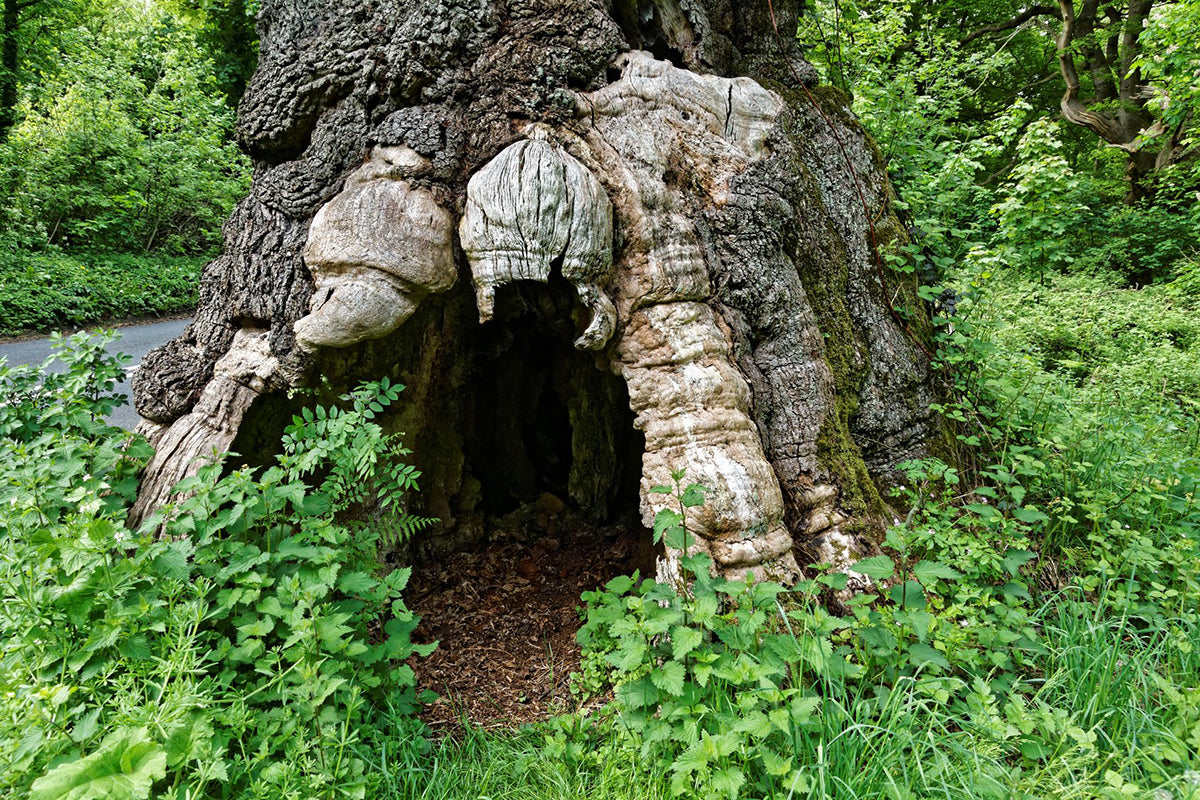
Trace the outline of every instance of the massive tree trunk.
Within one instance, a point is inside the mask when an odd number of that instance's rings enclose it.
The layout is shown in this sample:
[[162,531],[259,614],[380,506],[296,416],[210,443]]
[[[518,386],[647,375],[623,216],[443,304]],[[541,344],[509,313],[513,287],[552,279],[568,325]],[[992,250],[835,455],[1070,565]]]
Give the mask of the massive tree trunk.
[[765,0],[266,0],[259,21],[261,61],[239,109],[238,136],[255,163],[254,186],[226,224],[224,251],[205,271],[196,321],[181,338],[149,355],[136,377],[135,399],[158,451],[144,478],[138,515],[168,499],[171,485],[215,449],[263,459],[295,406],[288,389],[314,386],[323,397],[384,374],[408,385],[395,419],[424,474],[417,508],[442,522],[420,546],[433,553],[477,536],[485,519],[552,492],[597,522],[637,507],[646,525],[669,498],[648,491],[681,469],[710,492],[690,525],[721,573],[793,579],[799,562],[844,561],[867,548],[888,513],[878,487],[898,461],[923,453],[934,434],[924,320],[911,281],[884,273],[871,239],[885,252],[902,238],[880,157],[835,91],[813,85],[813,70],[789,50],[800,2],[774,0],[779,39]]

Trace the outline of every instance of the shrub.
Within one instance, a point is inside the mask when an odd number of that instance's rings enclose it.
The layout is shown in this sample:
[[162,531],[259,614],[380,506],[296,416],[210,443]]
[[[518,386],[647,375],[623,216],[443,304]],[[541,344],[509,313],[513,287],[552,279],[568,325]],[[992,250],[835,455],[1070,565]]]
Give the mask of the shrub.
[[110,319],[158,315],[187,310],[195,306],[202,259],[184,256],[178,257],[106,254],[70,255],[63,253],[39,253],[0,257],[0,336],[15,335],[29,331],[50,331],[69,325],[80,325]]
[[[121,371],[97,343],[76,337],[74,353],[61,351],[69,373],[39,389],[31,371],[0,368],[0,384],[17,402],[0,410],[0,434],[12,454],[0,468],[0,566],[2,666],[0,692],[0,787],[39,800],[58,798],[221,797],[364,796],[371,776],[355,746],[389,708],[390,719],[410,720],[417,703],[414,673],[404,660],[432,649],[409,641],[417,621],[400,598],[409,570],[377,575],[377,531],[342,514],[362,495],[338,475],[377,483],[385,506],[415,487],[417,472],[396,463],[405,450],[371,421],[402,389],[385,381],[365,385],[346,397],[347,409],[322,409],[293,421],[280,463],[258,474],[244,468],[225,476],[214,463],[178,488],[187,497],[134,532],[122,523],[136,489],[136,472],[151,451],[140,437],[106,427],[101,420],[113,402],[104,396]],[[421,526],[395,507],[403,531]],[[313,489],[304,478],[317,473],[329,476]],[[337,427],[355,431],[354,437],[336,438]]]

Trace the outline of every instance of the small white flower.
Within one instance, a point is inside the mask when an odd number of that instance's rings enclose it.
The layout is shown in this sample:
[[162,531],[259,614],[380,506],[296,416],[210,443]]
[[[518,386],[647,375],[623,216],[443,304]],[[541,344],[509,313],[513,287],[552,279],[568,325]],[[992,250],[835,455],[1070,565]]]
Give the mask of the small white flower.
[[1196,770],[1188,770],[1183,773],[1183,781],[1193,786],[1200,786],[1200,771]]
[[127,532],[123,529],[118,529],[114,534],[114,540],[119,543],[123,541],[127,538]]
[[1153,794],[1154,800],[1173,800],[1174,796],[1172,792],[1164,788],[1160,788],[1155,790]]

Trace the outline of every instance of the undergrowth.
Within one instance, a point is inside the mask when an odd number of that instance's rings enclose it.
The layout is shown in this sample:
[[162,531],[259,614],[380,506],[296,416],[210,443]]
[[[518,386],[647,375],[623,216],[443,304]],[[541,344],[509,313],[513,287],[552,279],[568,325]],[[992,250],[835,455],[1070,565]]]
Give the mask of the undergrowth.
[[357,522],[356,505],[373,498],[391,510],[391,530],[414,530],[424,523],[404,514],[402,502],[419,475],[400,460],[407,450],[372,421],[403,388],[380,380],[343,397],[344,404],[294,418],[277,464],[260,472],[240,468],[223,477],[220,463],[209,464],[178,487],[180,498],[134,531],[124,524],[149,447],[141,437],[108,427],[102,421],[115,403],[110,393],[122,370],[98,342],[74,336],[60,354],[69,367],[62,377],[0,366],[0,436],[8,453],[0,470],[0,643],[0,788],[6,796],[45,799],[365,797],[380,780],[356,749],[383,720],[415,727],[415,675],[407,660],[433,649],[409,641],[417,622],[400,597],[410,571],[378,572],[378,526]]
[[204,259],[190,256],[110,254],[72,254],[47,252],[43,253],[19,253],[0,257],[0,337],[38,331],[52,331],[67,326],[88,324],[103,320],[158,315],[189,310],[196,305],[200,271]]
[[[514,733],[465,728],[457,737],[431,741],[416,717],[414,621],[400,597],[408,571],[379,574],[375,548],[382,535],[407,535],[426,522],[404,515],[404,498],[417,479],[402,444],[372,422],[399,392],[384,381],[346,396],[341,408],[309,411],[293,420],[278,465],[258,473],[207,468],[181,489],[189,495],[136,532],[122,525],[147,448],[140,439],[102,426],[121,366],[78,337],[65,374],[40,380],[27,371],[0,370],[0,433],[13,454],[0,468],[0,576],[4,590],[0,780],[15,797],[746,798],[1200,798],[1200,438],[1190,364],[1193,298],[1166,287],[1100,294],[1082,277],[976,280],[957,289],[954,312],[939,316],[940,370],[956,388],[939,411],[953,424],[956,453],[904,463],[888,502],[899,511],[878,553],[842,569],[815,563],[797,586],[715,579],[703,554],[680,560],[689,581],[679,586],[627,575],[583,596],[583,668],[574,680],[581,710]],[[690,515],[705,493],[678,472],[654,531],[670,549],[687,551]],[[1057,310],[1005,313],[1022,299],[1056,287]],[[395,519],[356,524],[356,503],[390,501]],[[851,576],[868,590],[846,594]]]
[[[899,465],[906,478],[891,490],[893,505],[906,510],[889,530],[880,553],[849,566],[875,588],[841,600],[846,612],[831,614],[827,600],[847,585],[847,576],[819,563],[797,587],[711,580],[703,558],[683,559],[695,579],[688,589],[620,578],[585,597],[584,667],[576,682],[582,692],[612,684],[616,698],[587,734],[654,765],[672,796],[731,797],[1200,798],[1200,505],[1200,447],[1193,329],[1196,298],[1174,286],[1102,290],[1096,278],[1010,275],[960,286],[939,318],[939,369],[954,389],[940,411],[955,428],[954,465],[932,458]],[[700,488],[675,486],[680,508],[666,524],[686,531],[686,509]],[[948,296],[939,285],[926,292],[930,299]]]

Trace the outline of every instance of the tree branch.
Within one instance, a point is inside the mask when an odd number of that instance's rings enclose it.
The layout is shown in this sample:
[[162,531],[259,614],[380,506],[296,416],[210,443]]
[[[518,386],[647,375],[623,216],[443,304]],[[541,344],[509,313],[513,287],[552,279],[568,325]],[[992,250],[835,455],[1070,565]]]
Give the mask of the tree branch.
[[1091,130],[1107,142],[1118,145],[1126,144],[1113,120],[1092,111],[1079,99],[1080,83],[1071,49],[1071,45],[1076,34],[1076,20],[1072,0],[1058,0],[1063,23],[1063,27],[1057,43],[1059,57],[1060,69],[1066,88],[1060,104],[1063,115],[1068,121]]
[[973,40],[992,33],[997,33],[1016,28],[1033,18],[1039,16],[1059,16],[1059,8],[1043,5],[1035,5],[1013,18],[1006,21],[985,26],[970,33],[962,40],[964,44]]

